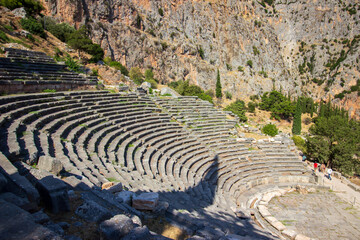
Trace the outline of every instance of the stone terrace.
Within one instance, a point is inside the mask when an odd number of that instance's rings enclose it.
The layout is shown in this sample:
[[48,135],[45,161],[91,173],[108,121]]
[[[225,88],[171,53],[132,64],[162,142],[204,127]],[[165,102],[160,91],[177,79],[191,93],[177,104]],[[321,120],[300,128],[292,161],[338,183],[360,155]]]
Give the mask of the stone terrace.
[[38,92],[47,89],[63,90],[76,89],[86,89],[97,84],[97,77],[86,77],[67,70],[65,65],[56,63],[52,58],[41,52],[30,51],[8,48],[4,48],[6,58],[0,58],[0,86],[1,88],[0,93],[5,94],[24,92]]
[[[291,150],[291,144],[279,141],[258,144],[258,151],[249,151],[249,143],[236,142],[234,126],[236,122],[227,118],[225,113],[216,109],[210,104],[196,98],[160,99],[151,99],[145,94],[112,94],[105,91],[76,91],[66,92],[31,94],[0,97],[0,154],[2,174],[15,187],[7,190],[27,197],[35,203],[46,198],[38,187],[40,183],[46,186],[51,196],[64,188],[92,192],[87,195],[92,200],[122,212],[142,216],[141,212],[124,203],[116,202],[111,194],[101,191],[101,187],[111,181],[118,181],[133,192],[158,192],[161,200],[169,203],[166,213],[167,219],[173,223],[178,224],[192,235],[220,237],[228,233],[247,235],[255,239],[270,239],[275,237],[260,228],[247,217],[239,219],[236,215],[246,193],[256,186],[270,186],[285,182],[289,185],[301,182],[306,183],[311,182],[311,177]],[[39,159],[44,157],[60,161],[65,170],[61,172],[61,181],[55,176],[30,167],[39,163]],[[64,204],[52,204],[53,211],[67,210],[66,194],[56,200]],[[48,181],[55,184],[59,188],[49,190]]]

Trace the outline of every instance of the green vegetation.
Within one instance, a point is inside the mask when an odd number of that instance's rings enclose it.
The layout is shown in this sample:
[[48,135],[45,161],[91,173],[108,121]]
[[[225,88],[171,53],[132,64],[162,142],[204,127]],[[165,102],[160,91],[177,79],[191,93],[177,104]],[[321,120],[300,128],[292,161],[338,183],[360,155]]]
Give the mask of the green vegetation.
[[309,131],[311,135],[307,138],[306,146],[307,148],[307,153],[310,159],[317,162],[326,164],[329,167],[337,170],[345,174],[351,175],[355,173],[360,175],[360,163],[358,159],[360,155],[360,122],[355,120],[348,120],[347,112],[332,105],[330,101],[326,104],[320,104],[319,115],[314,122],[315,124],[311,127]]
[[49,93],[53,93],[57,91],[54,89],[45,89],[41,92]]
[[359,96],[360,90],[360,79],[358,80],[357,81],[356,85],[351,86],[350,89],[351,90],[346,91],[348,90],[344,90],[340,93],[335,95],[334,97],[336,98],[343,99],[345,96],[345,94],[349,94],[353,92],[357,92],[356,91],[358,92],[358,96]]
[[219,70],[217,70],[217,75],[216,88],[215,93],[216,91],[216,97],[218,98],[222,98],[222,88],[220,78]]
[[91,62],[97,62],[103,59],[104,53],[102,49],[99,44],[94,44],[90,38],[88,37],[89,33],[89,31],[85,26],[81,26],[78,30],[74,32],[69,34],[68,37],[67,44],[73,48],[78,51],[79,59],[80,57],[80,52],[83,51],[93,56],[89,61]]
[[247,108],[248,112],[253,113],[255,113],[255,109],[257,105],[255,102],[250,101],[249,103],[248,101],[248,107]]
[[292,133],[295,135],[300,135],[301,133],[301,116],[302,112],[301,105],[301,100],[299,99],[298,98],[297,102],[294,116],[292,128]]
[[149,69],[145,70],[145,81],[150,83],[151,84],[151,88],[153,89],[157,89],[157,85],[158,81],[154,78],[154,74],[152,70],[153,69]]
[[244,67],[242,66],[238,66],[238,71],[240,72],[244,72]]
[[252,60],[248,60],[246,63],[246,65],[250,67],[251,69],[253,67],[253,63]]
[[293,115],[295,110],[295,105],[282,94],[281,93],[274,90],[275,91],[269,92],[265,92],[261,98],[260,109],[270,111],[271,113],[271,117],[277,120],[283,119],[290,120],[290,119]]
[[243,122],[246,122],[247,120],[247,118],[245,114],[246,110],[246,107],[244,101],[240,100],[236,100],[236,101],[227,106],[224,110],[226,111],[230,111],[232,112],[240,118],[239,120]]
[[10,40],[4,32],[0,30],[0,41],[5,43],[10,41]]
[[69,69],[75,72],[79,73],[83,73],[84,71],[83,72],[83,67],[75,60],[69,55],[67,55],[67,57],[65,59],[65,63]]
[[104,62],[111,67],[113,67],[118,70],[120,70],[120,71],[123,75],[128,76],[129,74],[129,72],[127,68],[120,63],[116,61],[112,61],[111,58],[107,57],[105,59],[104,57]]
[[261,132],[267,135],[272,136],[276,136],[278,134],[278,130],[276,126],[272,124],[268,124],[264,126],[261,130]]
[[162,18],[164,15],[164,13],[162,8],[159,8],[158,11],[159,14]]
[[44,29],[42,25],[42,24],[32,17],[28,17],[30,18],[22,18],[20,21],[21,26],[26,30],[33,34],[38,35],[43,38],[46,38],[46,33],[45,35]]
[[67,42],[69,39],[70,34],[74,33],[76,31],[74,27],[71,26],[66,23],[62,23],[58,24],[54,18],[44,16],[41,20],[41,22],[43,25],[44,29],[48,31],[56,37],[63,42]]
[[306,143],[304,139],[300,136],[294,135],[292,138],[292,139],[294,142],[294,143],[298,149],[304,153],[306,153]]
[[232,66],[230,64],[226,63],[226,67],[228,71],[232,71]]
[[180,80],[178,81],[172,82],[167,85],[172,88],[176,91],[181,95],[186,96],[198,96],[200,99],[208,101],[211,103],[213,103],[212,97],[203,91],[199,86],[195,85],[189,84],[189,80],[183,81],[184,80]]
[[144,77],[140,69],[141,68],[135,67],[133,67],[130,69],[129,76],[134,82],[135,83],[139,85],[144,82]]
[[8,8],[11,10],[22,7],[24,7],[25,10],[27,14],[31,16],[39,14],[44,8],[39,1],[33,0],[0,0],[0,5]]
[[202,60],[203,59],[205,58],[204,51],[200,45],[198,48],[198,53]]
[[226,98],[231,100],[232,98],[232,94],[230,92],[226,91],[225,94],[225,96]]
[[260,53],[256,46],[252,46],[253,50],[253,52],[255,56],[260,54]]

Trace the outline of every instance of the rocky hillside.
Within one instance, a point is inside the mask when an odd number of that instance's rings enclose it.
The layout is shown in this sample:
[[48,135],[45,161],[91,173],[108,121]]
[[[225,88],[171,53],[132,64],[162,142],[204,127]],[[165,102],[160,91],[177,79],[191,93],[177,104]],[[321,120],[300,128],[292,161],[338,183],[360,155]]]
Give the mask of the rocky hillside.
[[335,103],[340,103],[348,108],[354,114],[358,116],[360,103],[358,95],[359,87],[353,87],[360,78],[359,48],[360,36],[360,5],[358,0],[310,0],[306,1],[284,0],[247,1],[229,0],[225,1],[207,0],[198,1],[168,0],[126,0],[122,1],[102,0],[98,1],[86,0],[50,0],[43,1],[47,14],[77,26],[88,24],[92,30],[92,39],[103,47],[106,54],[130,68],[136,65],[144,69],[153,68],[157,78],[164,82],[182,79],[188,79],[205,89],[215,89],[217,68],[220,72],[223,90],[231,93],[235,97],[244,99],[253,94],[260,94],[273,88],[295,95],[306,94],[317,99],[327,99],[343,92],[345,97],[335,99]]

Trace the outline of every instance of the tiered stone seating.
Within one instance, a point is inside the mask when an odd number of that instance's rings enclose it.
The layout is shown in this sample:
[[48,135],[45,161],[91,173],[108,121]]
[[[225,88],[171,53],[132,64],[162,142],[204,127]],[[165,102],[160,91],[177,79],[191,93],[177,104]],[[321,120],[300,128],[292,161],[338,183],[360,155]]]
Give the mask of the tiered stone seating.
[[41,52],[28,51],[9,48],[4,48],[6,58],[0,58],[0,79],[1,93],[35,92],[46,89],[65,90],[79,88],[87,86],[92,86],[97,84],[97,77],[86,77],[70,71],[67,71],[65,64],[57,64],[52,58]]

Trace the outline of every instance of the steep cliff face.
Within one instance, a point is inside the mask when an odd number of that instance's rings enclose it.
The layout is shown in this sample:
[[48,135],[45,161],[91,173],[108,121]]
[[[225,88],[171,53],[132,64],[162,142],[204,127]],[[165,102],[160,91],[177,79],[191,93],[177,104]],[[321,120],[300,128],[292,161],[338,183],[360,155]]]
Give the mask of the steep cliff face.
[[173,0],[126,0],[122,1],[104,0],[49,0],[44,2],[48,14],[77,26],[87,24],[92,30],[92,38],[106,50],[106,55],[112,57],[128,67],[138,66],[144,68],[153,68],[157,78],[165,82],[181,79],[188,79],[206,89],[215,89],[216,71],[220,70],[223,89],[238,98],[243,98],[276,88],[295,95],[305,93],[319,99],[334,95],[350,88],[360,77],[359,56],[360,26],[360,5],[358,0],[348,1],[334,0],[330,1],[322,0],[295,1],[291,0],[274,1],[272,6],[260,1],[243,1],[233,0],[221,1],[211,0],[193,1]]

